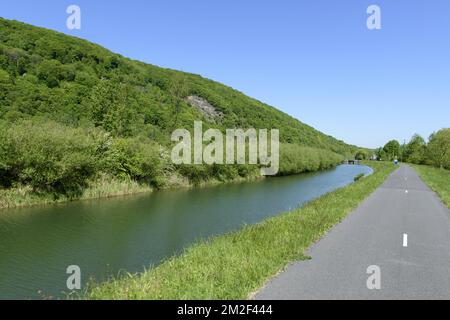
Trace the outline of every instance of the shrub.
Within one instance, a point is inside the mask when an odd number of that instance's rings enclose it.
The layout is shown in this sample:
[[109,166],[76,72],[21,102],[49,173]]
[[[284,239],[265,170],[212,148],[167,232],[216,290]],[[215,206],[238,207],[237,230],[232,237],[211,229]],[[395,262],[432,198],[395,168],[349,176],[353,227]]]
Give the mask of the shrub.
[[342,156],[330,151],[301,146],[293,144],[281,144],[280,149],[280,168],[279,175],[286,175],[328,169],[342,162],[343,158]]
[[431,135],[427,149],[427,155],[431,164],[437,167],[443,168],[450,169],[450,129],[446,128],[439,131]]
[[97,152],[99,141],[96,141],[95,137],[84,130],[69,128],[54,122],[38,120],[26,120],[8,126],[0,124],[0,172],[1,184],[5,187],[20,184],[33,186],[33,190],[59,193],[67,195],[78,195],[86,185],[88,180],[97,172]]
[[162,150],[159,145],[146,138],[120,138],[113,141],[102,162],[102,166],[113,175],[125,178],[125,176],[137,181],[150,184],[158,188],[162,186],[164,182],[162,178],[163,176],[164,160],[161,156]]
[[355,159],[358,160],[367,160],[369,157],[369,155],[367,151],[363,150],[358,150],[358,151],[355,155]]

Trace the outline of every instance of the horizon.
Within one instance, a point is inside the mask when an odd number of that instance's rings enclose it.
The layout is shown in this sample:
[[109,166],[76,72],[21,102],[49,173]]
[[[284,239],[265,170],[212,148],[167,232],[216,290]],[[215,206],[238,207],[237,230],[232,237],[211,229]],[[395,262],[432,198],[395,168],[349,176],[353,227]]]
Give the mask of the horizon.
[[[94,4],[83,1],[53,3],[49,0],[37,7],[23,5],[29,1],[19,0],[12,5],[0,6],[1,15],[6,18],[50,29],[93,42],[128,58],[159,66],[196,74],[222,83],[280,110],[326,134],[353,145],[375,149],[394,139],[402,143],[417,133],[426,139],[434,132],[449,125],[450,109],[444,104],[450,97],[444,78],[450,69],[445,57],[450,53],[450,46],[443,41],[450,22],[438,17],[450,11],[450,4],[440,1],[432,8],[427,7],[424,0],[412,4],[407,1],[400,1],[394,4],[382,0],[376,1],[382,11],[382,30],[368,30],[366,26],[368,1],[353,1],[342,5],[333,3],[321,8],[324,1],[304,1],[300,4],[284,1],[287,6],[271,5],[266,2],[257,8],[247,3],[241,5],[241,11],[236,12],[222,4],[207,4],[202,0],[194,4],[175,6],[157,2],[150,4],[140,1],[131,2],[141,5],[142,11],[131,5],[124,8],[117,4]],[[68,16],[65,10],[69,4],[79,4],[82,14],[82,30],[67,30],[65,23]],[[201,36],[208,36],[208,40],[202,42],[190,41]],[[146,42],[148,29],[156,41]],[[226,22],[233,18],[236,25],[225,28]],[[231,45],[246,50],[238,51],[232,50]],[[281,48],[265,48],[268,43]],[[309,32],[304,29],[312,26],[316,28]],[[137,11],[139,18],[129,15]],[[292,42],[294,35],[299,35],[296,42]],[[267,24],[267,18],[277,22]],[[42,19],[45,12],[49,18]],[[213,28],[205,28],[210,23]],[[326,52],[333,49],[333,54]]]

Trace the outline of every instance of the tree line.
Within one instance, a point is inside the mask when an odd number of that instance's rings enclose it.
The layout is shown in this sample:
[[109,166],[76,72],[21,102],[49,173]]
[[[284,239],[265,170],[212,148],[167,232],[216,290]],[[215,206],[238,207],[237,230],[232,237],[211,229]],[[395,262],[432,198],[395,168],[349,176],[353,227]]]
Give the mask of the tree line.
[[409,142],[402,144],[396,140],[392,140],[388,142],[382,147],[379,148],[372,153],[364,150],[360,150],[357,152],[355,157],[360,160],[367,159],[373,156],[378,160],[392,161],[396,159],[405,162],[422,165],[429,165],[441,168],[450,169],[450,128],[444,128],[430,135],[427,141],[417,133],[411,138]]

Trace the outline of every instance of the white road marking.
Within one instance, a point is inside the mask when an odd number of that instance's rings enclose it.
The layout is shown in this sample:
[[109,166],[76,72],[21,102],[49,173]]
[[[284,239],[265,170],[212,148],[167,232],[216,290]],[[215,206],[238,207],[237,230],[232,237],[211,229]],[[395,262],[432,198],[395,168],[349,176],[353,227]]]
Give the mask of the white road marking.
[[408,190],[405,190],[406,195],[408,192]]
[[408,247],[408,236],[409,235],[405,234],[403,236],[403,247]]

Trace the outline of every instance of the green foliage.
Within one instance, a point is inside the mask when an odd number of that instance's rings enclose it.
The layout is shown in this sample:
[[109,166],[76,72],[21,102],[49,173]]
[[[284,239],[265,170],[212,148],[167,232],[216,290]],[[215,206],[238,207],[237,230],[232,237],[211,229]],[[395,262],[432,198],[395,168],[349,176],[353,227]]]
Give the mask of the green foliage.
[[425,162],[426,158],[426,143],[425,141],[420,135],[416,134],[411,139],[409,143],[404,147],[403,154],[403,160],[410,163],[417,164],[422,164]]
[[414,165],[414,168],[423,180],[429,185],[431,189],[437,193],[445,204],[450,208],[450,170],[446,170],[441,168],[435,168],[430,166],[420,165]]
[[382,160],[389,160],[391,161],[399,158],[401,153],[400,149],[400,144],[399,142],[395,140],[391,140],[384,146],[383,150],[387,159],[386,158]]
[[355,159],[358,160],[368,160],[369,156],[369,153],[365,150],[360,149],[360,151],[359,149],[355,155]]
[[160,146],[144,138],[140,138],[127,139],[121,138],[113,141],[111,146],[100,160],[107,172],[117,176],[125,178],[129,177],[137,181],[152,185],[156,187],[162,187],[163,183],[162,179],[164,164],[164,160],[161,156],[162,151]]
[[238,180],[242,178],[247,179],[256,177],[260,175],[259,167],[255,165],[225,165],[215,164],[210,166],[202,165],[183,165],[177,166],[177,169],[180,174],[188,179],[191,183],[195,185],[199,185],[212,179],[217,181],[224,182]]
[[430,136],[428,143],[419,135],[417,134],[412,137],[409,143],[401,147],[397,141],[393,140],[391,141],[383,148],[378,149],[377,154],[379,159],[388,160],[386,159],[392,160],[395,158],[401,159],[399,155],[403,156],[403,161],[415,164],[428,164],[440,168],[450,169],[450,128],[444,128]]
[[80,196],[90,179],[101,176],[103,172],[123,179],[130,178],[136,181],[160,188],[163,184],[162,180],[164,164],[161,147],[145,137],[128,139],[124,138],[114,139],[107,133],[100,129],[71,128],[52,121],[37,119],[35,120],[23,120],[8,126],[4,121],[0,125],[0,179],[2,186],[6,188],[21,185],[31,185],[36,192],[48,192],[76,197]]
[[128,93],[131,89],[127,86],[114,80],[102,80],[92,89],[89,98],[85,100],[88,118],[93,121],[95,125],[101,127],[115,136],[124,137],[132,136],[138,133],[138,129],[143,129],[144,117],[134,112],[138,107],[135,97],[131,97]]
[[437,167],[443,168],[450,169],[450,128],[446,128],[439,131],[431,135],[429,141],[427,148],[427,156],[430,163]]
[[280,166],[279,175],[287,175],[296,174],[304,172],[310,172],[328,169],[335,166],[343,161],[343,157],[341,155],[325,150],[307,147],[303,147],[291,144],[282,144],[280,147]]
[[[0,185],[7,187],[30,185],[37,192],[50,192],[59,195],[79,195],[90,179],[97,179],[106,174],[118,179],[127,179],[157,187],[165,186],[167,178],[173,175],[188,178],[191,183],[197,184],[212,179],[223,181],[256,176],[260,169],[256,166],[171,166],[165,154],[171,146],[170,135],[175,128],[192,128],[195,119],[204,121],[205,127],[216,128],[223,132],[228,128],[280,129],[280,141],[286,144],[281,161],[281,175],[324,169],[339,163],[341,158],[338,154],[354,154],[357,148],[328,136],[265,104],[223,85],[196,75],[161,68],[125,58],[89,42],[52,31],[0,18],[0,118],[2,139],[0,143]],[[196,95],[208,101],[223,117],[211,119],[188,103],[187,96]]]
[[381,161],[387,161],[388,159],[388,157],[386,153],[383,148],[378,148],[376,151],[376,155],[378,160]]
[[17,184],[31,186],[37,191],[43,191],[77,195],[87,185],[87,181],[96,174],[98,156],[97,151],[101,141],[95,131],[90,132],[83,129],[73,129],[54,122],[34,121],[28,120],[11,125],[0,124],[0,138],[2,142],[0,146],[0,180],[3,187],[10,187]]
[[4,70],[0,69],[0,83],[4,84],[9,82],[10,81],[10,77],[8,73]]
[[328,150],[342,154],[357,152],[355,148],[322,133],[275,109],[226,86],[196,75],[160,68],[124,58],[89,42],[48,30],[0,18],[0,69],[0,83],[10,80],[13,84],[8,90],[4,91],[6,101],[2,100],[0,107],[21,113],[23,117],[46,114],[51,119],[72,126],[79,126],[80,123],[91,122],[116,136],[131,137],[145,131],[152,130],[155,126],[161,133],[155,138],[158,143],[166,145],[168,138],[175,127],[190,127],[195,119],[208,121],[201,112],[189,105],[185,98],[190,95],[197,95],[205,99],[224,115],[217,127],[223,130],[227,128],[257,128],[280,129],[281,141]]
[[174,114],[174,128],[176,128],[178,121],[178,116],[182,110],[183,100],[187,98],[189,94],[189,86],[188,88],[186,77],[180,74],[176,74],[173,78],[171,83],[170,83],[168,92],[172,96],[174,107],[175,105]]

